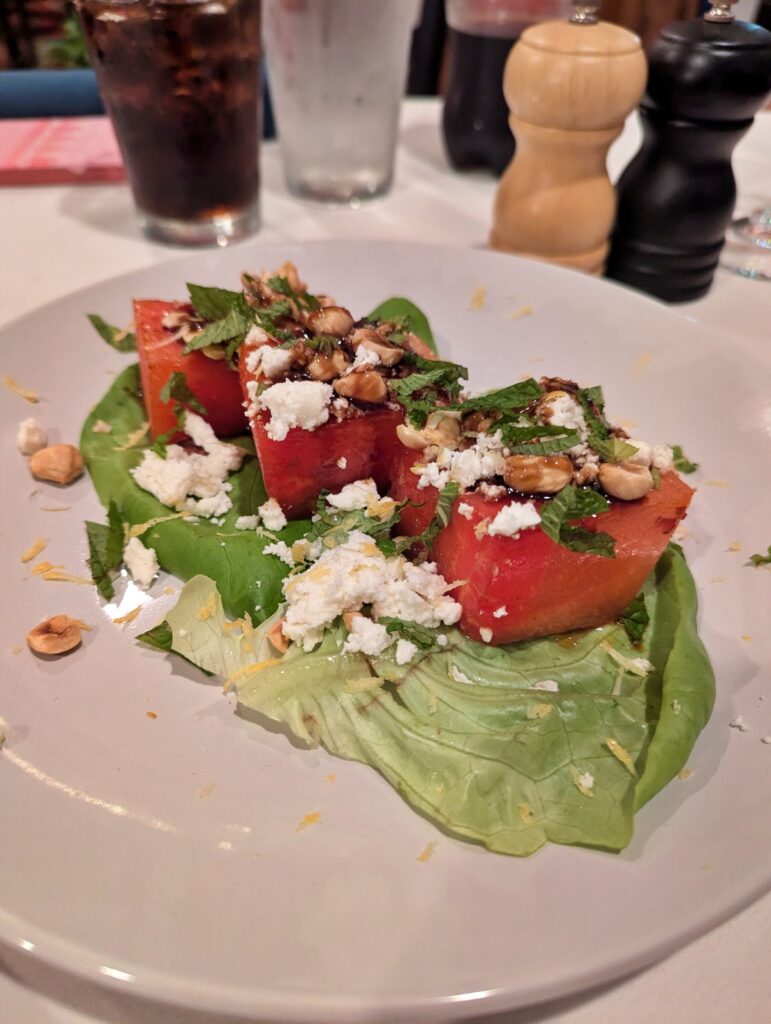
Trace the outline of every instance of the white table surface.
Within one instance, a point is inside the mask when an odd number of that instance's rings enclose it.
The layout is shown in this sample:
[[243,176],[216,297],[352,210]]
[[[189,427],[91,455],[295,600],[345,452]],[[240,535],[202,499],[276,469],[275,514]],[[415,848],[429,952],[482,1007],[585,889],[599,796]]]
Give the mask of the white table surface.
[[[771,1020],[771,894],[739,915],[651,968],[602,989],[485,1020],[487,1024],[584,1024],[670,1022],[674,1024],[758,1024]],[[263,147],[264,226],[259,238],[270,241],[338,238],[410,240],[464,246],[485,245],[495,184],[483,174],[456,175],[448,166],[441,146],[437,100],[408,101],[404,108],[395,187],[388,197],[353,210],[299,203],[286,193],[276,144]],[[3,255],[0,276],[0,325],[40,305],[105,278],[172,259],[185,252],[147,242],[139,233],[126,186],[0,188],[0,225]],[[0,946],[0,1024],[220,1024],[217,1018],[134,1004],[118,992],[86,989],[81,982],[43,970],[10,969]],[[680,313],[720,332],[767,363],[771,363],[771,284],[750,281],[719,269],[711,293],[697,302],[675,307]],[[745,213],[771,197],[771,112],[764,112],[736,150],[734,162],[739,191],[737,212]],[[639,145],[639,128],[632,117],[608,159],[615,178]]]

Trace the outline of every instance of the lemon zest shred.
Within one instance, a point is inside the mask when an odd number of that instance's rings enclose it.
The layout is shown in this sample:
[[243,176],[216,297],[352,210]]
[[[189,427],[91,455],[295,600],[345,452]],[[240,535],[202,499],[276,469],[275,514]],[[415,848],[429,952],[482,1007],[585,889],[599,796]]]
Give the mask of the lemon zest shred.
[[321,812],[312,812],[305,815],[298,824],[295,829],[296,832],[299,832],[318,823],[321,818]]
[[638,774],[632,758],[626,749],[613,738],[609,737],[603,741],[613,755],[627,770],[634,778],[638,778]]
[[25,564],[31,561],[44,550],[48,542],[46,538],[38,537],[20,557],[20,561]]
[[139,605],[127,613],[112,620],[113,624],[124,624],[132,621],[138,617],[142,609],[142,605]]
[[160,524],[174,520],[191,516],[193,514],[188,510],[187,510],[153,518],[143,523],[133,525],[128,528],[127,533],[127,539],[141,536],[149,530]]
[[9,390],[13,392],[26,401],[32,404],[39,403],[39,396],[37,392],[25,388],[19,385],[17,381],[11,376],[6,374],[3,380],[4,386]]
[[231,689],[235,683],[242,679],[258,673],[271,666],[282,662],[284,658],[273,658],[241,667],[227,677],[224,688],[225,692]]
[[146,436],[149,430],[149,421],[143,421],[139,428],[128,435],[127,439],[125,443],[114,447],[114,452],[124,452],[133,448]]

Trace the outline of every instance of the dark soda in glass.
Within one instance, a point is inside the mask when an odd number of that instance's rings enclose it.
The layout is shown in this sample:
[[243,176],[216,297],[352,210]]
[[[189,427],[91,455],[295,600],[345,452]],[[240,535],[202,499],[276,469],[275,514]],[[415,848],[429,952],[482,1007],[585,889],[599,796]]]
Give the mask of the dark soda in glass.
[[260,0],[78,0],[78,9],[103,98],[114,127],[145,233],[162,240],[186,244],[223,243],[257,229],[259,218],[260,59],[261,55]]

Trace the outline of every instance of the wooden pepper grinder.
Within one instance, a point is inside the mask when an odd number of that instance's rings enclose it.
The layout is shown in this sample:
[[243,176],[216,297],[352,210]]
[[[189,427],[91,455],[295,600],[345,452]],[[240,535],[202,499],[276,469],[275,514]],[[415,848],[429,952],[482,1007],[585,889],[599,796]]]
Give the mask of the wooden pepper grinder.
[[771,86],[771,33],[758,26],[734,20],[731,1],[714,4],[704,17],[674,23],[665,28],[651,50],[648,86],[641,107],[644,136],[642,148],[624,172],[618,184],[618,214],[607,271],[608,276],[671,302],[694,300],[704,294],[711,285],[735,204],[736,188],[730,160],[735,145],[747,131]]
[[504,173],[496,196],[490,244],[494,248],[509,251],[597,274],[603,272],[615,211],[615,195],[606,171],[606,151],[622,130],[625,119],[640,100],[646,81],[646,63],[639,38],[631,31],[597,20],[598,4],[575,3],[571,20],[547,22],[528,27],[512,50],[505,67],[503,85],[518,150]]

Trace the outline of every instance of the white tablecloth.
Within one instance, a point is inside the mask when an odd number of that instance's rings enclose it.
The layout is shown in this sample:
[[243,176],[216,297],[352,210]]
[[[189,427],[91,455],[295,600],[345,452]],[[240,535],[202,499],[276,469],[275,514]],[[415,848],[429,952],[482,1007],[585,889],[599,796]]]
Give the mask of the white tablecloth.
[[[760,1024],[771,1018],[771,895],[651,969],[599,990],[493,1019],[495,1024],[602,1024],[613,1021],[636,1024],[660,1021],[675,1024]],[[495,182],[483,174],[458,175],[449,169],[442,150],[439,129],[439,104],[433,99],[405,104],[395,186],[389,197],[353,210],[295,202],[285,191],[277,145],[266,145],[263,158],[264,240],[347,238],[411,240],[465,246],[485,245]],[[0,189],[0,226],[3,256],[0,278],[0,324],[83,286],[117,274],[162,262],[183,252],[149,243],[138,232],[128,191],[124,186],[79,186]],[[40,975],[33,990],[3,972],[0,947],[0,1024],[203,1024],[215,1024],[214,1019],[128,1005],[117,995],[98,996],[65,978]],[[683,314],[723,333],[765,362],[771,362],[771,285],[719,271],[712,291],[700,301],[676,308]],[[745,212],[771,198],[771,112],[765,112],[737,149],[734,162],[739,189],[738,212]],[[609,156],[614,178],[637,148],[640,131],[632,118]]]

